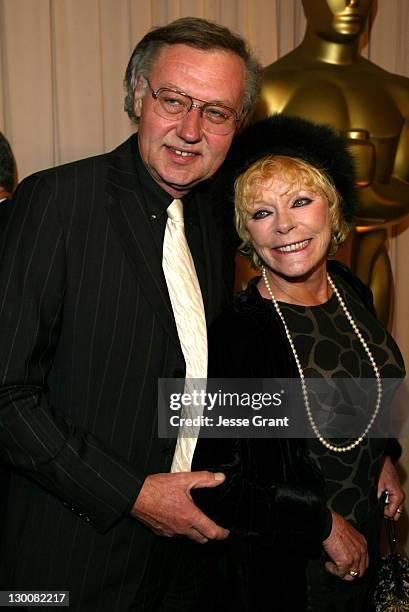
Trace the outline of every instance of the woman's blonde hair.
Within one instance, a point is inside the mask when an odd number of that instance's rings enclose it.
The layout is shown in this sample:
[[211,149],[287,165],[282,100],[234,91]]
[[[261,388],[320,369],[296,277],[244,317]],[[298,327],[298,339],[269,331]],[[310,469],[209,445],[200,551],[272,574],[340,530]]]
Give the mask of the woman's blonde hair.
[[342,212],[341,198],[329,176],[323,171],[298,158],[276,155],[269,155],[258,160],[248,167],[246,171],[239,176],[234,183],[235,215],[235,225],[242,242],[239,249],[242,254],[250,259],[254,267],[261,268],[263,263],[254,249],[248,232],[246,228],[247,220],[253,209],[253,203],[259,196],[265,180],[278,177],[289,185],[291,189],[305,188],[326,198],[328,202],[331,226],[331,238],[328,250],[328,257],[334,256],[339,246],[344,243],[351,229]]

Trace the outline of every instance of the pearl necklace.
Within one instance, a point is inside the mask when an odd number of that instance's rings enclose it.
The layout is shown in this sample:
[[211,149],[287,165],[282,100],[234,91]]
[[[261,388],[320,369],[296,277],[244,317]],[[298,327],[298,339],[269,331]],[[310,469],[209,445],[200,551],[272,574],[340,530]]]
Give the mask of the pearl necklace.
[[377,416],[380,409],[382,397],[382,383],[379,370],[369,347],[362,335],[355,322],[331,277],[327,273],[327,280],[333,291],[353,330],[363,347],[371,363],[375,375],[377,386],[377,398],[374,412],[370,419],[368,424],[362,434],[350,444],[344,445],[337,445],[331,444],[328,440],[323,437],[314,420],[310,406],[308,393],[305,380],[304,372],[291,335],[280,307],[271,289],[264,266],[262,268],[262,274],[265,285],[277,313],[281,320],[297,366],[300,377],[305,408],[311,428],[323,446],[332,451],[338,453],[347,452],[353,449],[361,443],[371,428]]

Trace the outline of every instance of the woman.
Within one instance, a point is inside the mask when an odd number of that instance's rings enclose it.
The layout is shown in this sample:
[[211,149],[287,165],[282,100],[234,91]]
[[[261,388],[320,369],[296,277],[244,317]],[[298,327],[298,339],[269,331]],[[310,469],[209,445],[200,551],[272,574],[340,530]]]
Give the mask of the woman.
[[[229,378],[300,378],[304,392],[310,378],[375,378],[376,392],[363,433],[345,441],[326,439],[316,425],[308,392],[303,394],[305,413],[315,437],[305,440],[262,439],[198,440],[193,469],[204,468],[226,472],[226,483],[217,489],[194,492],[195,500],[205,511],[233,532],[230,544],[241,589],[236,606],[246,609],[325,612],[371,610],[377,567],[379,527],[383,510],[377,497],[388,487],[391,501],[384,514],[395,519],[399,518],[403,496],[390,457],[397,459],[394,441],[367,437],[384,400],[382,378],[403,378],[404,366],[398,347],[374,316],[370,291],[341,264],[328,260],[347,237],[356,200],[353,165],[342,139],[330,129],[301,119],[275,115],[246,129],[238,138],[230,156],[229,175],[235,186],[236,225],[244,252],[262,272],[236,297],[232,310],[223,314],[212,327],[209,340],[209,376]],[[308,588],[304,585],[307,564]]]

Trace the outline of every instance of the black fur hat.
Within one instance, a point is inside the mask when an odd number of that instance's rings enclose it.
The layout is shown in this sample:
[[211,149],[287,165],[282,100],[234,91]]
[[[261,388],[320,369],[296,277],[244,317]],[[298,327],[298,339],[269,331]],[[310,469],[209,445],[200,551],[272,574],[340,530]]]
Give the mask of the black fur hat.
[[292,117],[282,114],[276,114],[250,126],[236,136],[227,158],[225,167],[228,192],[230,198],[234,199],[233,188],[235,179],[256,161],[269,155],[279,155],[299,158],[325,173],[331,178],[342,200],[342,211],[346,222],[352,222],[358,199],[353,158],[347,150],[345,140],[330,127],[297,117]]

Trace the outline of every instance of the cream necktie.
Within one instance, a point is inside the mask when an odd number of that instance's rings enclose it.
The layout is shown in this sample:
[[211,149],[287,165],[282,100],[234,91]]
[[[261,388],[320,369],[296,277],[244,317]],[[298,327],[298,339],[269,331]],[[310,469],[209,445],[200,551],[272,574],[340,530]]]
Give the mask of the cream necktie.
[[[183,206],[182,200],[174,199],[167,210],[168,217],[163,245],[163,257],[162,264],[177,328],[179,338],[186,365],[186,379],[207,379],[207,332],[203,301],[199,283],[191,253],[186,238],[184,229]],[[171,469],[171,472],[190,471],[194,451],[196,444],[199,427],[188,428],[180,427]],[[200,410],[196,407],[193,412],[185,407],[182,416],[187,418],[200,415]],[[186,380],[185,387],[185,392],[192,393],[193,387],[202,386]]]

